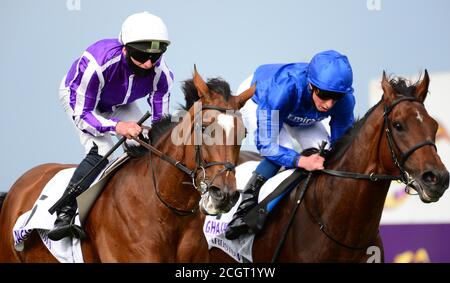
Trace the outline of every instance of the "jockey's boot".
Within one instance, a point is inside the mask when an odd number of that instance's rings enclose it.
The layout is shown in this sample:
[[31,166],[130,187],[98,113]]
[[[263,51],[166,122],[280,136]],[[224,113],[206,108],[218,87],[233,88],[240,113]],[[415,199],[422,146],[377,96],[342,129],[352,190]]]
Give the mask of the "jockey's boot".
[[242,234],[251,232],[248,225],[245,222],[243,218],[251,209],[257,205],[259,191],[267,179],[261,175],[254,171],[253,174],[243,191],[242,200],[237,210],[229,224],[225,233],[225,237],[230,240],[236,239]]
[[[100,173],[104,169],[109,162],[105,159],[84,181],[79,184],[77,195],[73,195],[73,199],[56,211],[57,215],[57,218],[55,222],[54,227],[48,234],[48,238],[51,240],[56,241],[69,236],[80,238],[84,238],[86,236],[84,230],[79,226],[74,224],[74,218],[77,207],[75,198],[89,187]],[[85,158],[81,162],[76,169],[70,181],[68,186],[65,190],[63,196],[67,195],[73,186],[78,183],[81,179],[99,163],[103,157],[98,154],[98,148],[95,142],[93,147]]]
[[48,237],[50,240],[57,241],[62,239],[68,236],[73,236],[76,234],[74,226],[73,221],[76,210],[76,202],[70,202],[72,203],[62,206],[60,210],[57,211],[57,218],[55,222],[52,230],[48,233]]

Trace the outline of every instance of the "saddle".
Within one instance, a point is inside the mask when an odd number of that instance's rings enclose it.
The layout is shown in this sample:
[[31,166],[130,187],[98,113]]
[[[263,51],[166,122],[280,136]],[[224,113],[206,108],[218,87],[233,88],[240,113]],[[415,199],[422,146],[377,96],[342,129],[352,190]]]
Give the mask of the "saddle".
[[244,216],[244,220],[246,224],[250,227],[254,234],[258,234],[263,228],[267,217],[269,213],[276,205],[279,201],[284,196],[297,186],[308,174],[305,170],[298,168],[287,178],[280,183],[280,185],[263,200],[259,203],[253,208]]
[[[290,176],[281,182],[277,188],[273,191],[264,199],[248,212],[244,217],[244,221],[250,228],[254,234],[258,234],[264,227],[265,222],[268,215],[280,200],[293,189],[297,187],[304,178],[306,178],[309,172],[301,168],[297,168]],[[304,156],[309,156],[313,154],[321,153],[321,150],[316,148],[309,148],[304,150],[301,154]],[[326,145],[323,145],[322,150],[323,152],[322,156],[326,156],[329,152],[323,148]]]

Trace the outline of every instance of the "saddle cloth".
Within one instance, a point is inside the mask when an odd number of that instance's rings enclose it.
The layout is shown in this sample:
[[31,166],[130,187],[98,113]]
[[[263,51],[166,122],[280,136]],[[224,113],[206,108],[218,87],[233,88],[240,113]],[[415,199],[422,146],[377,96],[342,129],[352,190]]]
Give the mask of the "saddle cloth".
[[[225,232],[228,224],[231,220],[239,205],[242,199],[242,194],[241,194],[235,206],[227,213],[214,216],[206,216],[203,228],[203,231],[208,243],[208,248],[210,249],[214,247],[221,249],[236,261],[242,263],[249,262],[253,262],[252,255],[252,248],[255,235],[253,234],[244,234],[234,240],[229,240],[225,238]],[[251,178],[253,172],[259,164],[259,161],[249,161],[236,167],[236,184],[238,191],[242,192],[249,179]],[[273,191],[277,188],[280,183],[291,175],[294,171],[294,169],[290,169],[281,172],[268,180],[261,188],[258,198],[258,202],[260,202]]]
[[[46,184],[31,210],[27,211],[18,218],[13,228],[13,232],[14,246],[17,251],[23,251],[26,241],[35,229],[38,233],[43,243],[54,257],[60,262],[65,263],[83,263],[83,259],[80,240],[76,238],[66,237],[58,241],[53,241],[48,238],[47,233],[52,229],[57,216],[48,212],[49,208],[62,196],[76,168],[69,168],[60,171]],[[125,154],[120,157],[109,164],[99,175],[88,190],[87,190],[77,198],[78,208],[75,220],[75,224],[80,226],[98,196],[109,178],[113,172],[130,158]]]
[[[50,252],[59,262],[68,263],[82,263],[83,259],[80,240],[76,238],[67,237],[57,241],[49,240],[47,234],[52,229],[56,218],[56,212],[52,215],[47,211],[63,194],[75,169],[76,168],[69,168],[60,171],[47,183],[31,210],[27,211],[18,218],[14,226],[13,231],[14,246],[17,251],[23,251],[25,245],[25,241],[29,238],[33,230],[37,231],[42,241]],[[76,225],[80,225],[79,217],[77,214],[75,221]]]

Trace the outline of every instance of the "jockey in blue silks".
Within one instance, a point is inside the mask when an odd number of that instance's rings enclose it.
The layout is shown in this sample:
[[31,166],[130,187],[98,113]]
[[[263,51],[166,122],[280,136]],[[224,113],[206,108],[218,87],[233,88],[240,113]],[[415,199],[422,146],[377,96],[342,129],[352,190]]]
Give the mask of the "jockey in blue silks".
[[[294,150],[294,140],[298,142],[303,150],[313,147],[317,148],[324,139],[333,145],[354,122],[354,113],[355,99],[352,86],[353,80],[352,68],[346,56],[335,51],[330,50],[316,54],[309,63],[273,64],[263,65],[257,68],[253,75],[242,83],[237,92],[248,88],[251,84],[256,83],[256,90],[254,96],[244,106],[241,111],[244,123],[250,135],[254,134],[254,140],[260,153],[264,158],[257,167],[242,193],[242,201],[227,229],[225,235],[229,239],[235,239],[244,233],[252,232],[244,221],[244,217],[257,203],[259,190],[266,181],[277,173],[281,167],[290,168],[302,168],[310,171],[323,169],[324,158],[316,154],[305,156]],[[330,116],[330,122],[331,138],[321,121]]]

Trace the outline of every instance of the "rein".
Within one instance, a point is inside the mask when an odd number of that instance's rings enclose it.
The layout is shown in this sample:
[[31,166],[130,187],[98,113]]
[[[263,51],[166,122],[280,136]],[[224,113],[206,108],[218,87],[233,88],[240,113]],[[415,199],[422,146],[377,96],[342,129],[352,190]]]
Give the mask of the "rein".
[[[152,159],[152,154],[156,155],[161,159],[169,163],[190,177],[192,182],[187,184],[192,185],[203,196],[210,188],[212,183],[217,176],[227,171],[233,171],[237,165],[229,162],[205,162],[202,156],[201,149],[201,144],[195,144],[195,154],[196,166],[194,169],[190,169],[179,161],[160,151],[149,143],[145,142],[138,138],[133,137],[134,140],[147,149],[151,151],[150,158],[150,165],[152,172],[153,186],[156,194],[161,203],[178,215],[183,216],[187,216],[196,213],[198,210],[198,204],[195,208],[188,210],[184,210],[176,208],[163,199],[157,189],[157,184]],[[200,111],[195,114],[194,129],[196,138],[201,138],[204,129],[200,115],[203,110],[216,110],[221,112],[225,112],[233,109],[224,108],[211,105],[204,105]],[[213,166],[222,165],[225,167],[215,173],[211,180],[207,180],[206,175],[206,168],[212,167]],[[195,179],[199,171],[203,174],[201,181],[197,184]]]
[[[400,181],[408,187],[415,181],[403,167],[404,164],[410,155],[418,149],[424,146],[429,145],[433,146],[436,150],[436,146],[433,141],[426,140],[417,144],[403,153],[400,152],[401,159],[399,160],[394,150],[394,144],[397,149],[399,148],[397,144],[394,140],[390,128],[390,121],[388,116],[396,105],[404,101],[410,101],[423,103],[414,97],[403,97],[394,101],[389,107],[385,105],[383,114],[384,118],[383,124],[388,142],[389,150],[390,150],[393,162],[402,174],[395,176],[389,175],[380,175],[372,173],[368,174],[363,174],[343,171],[329,170],[330,169],[318,170],[320,172],[334,176],[339,177],[357,179],[364,179],[372,181],[387,180],[395,180]],[[348,249],[359,250],[367,248],[374,239],[371,240],[368,244],[361,246],[354,246],[348,245],[336,239],[327,231],[326,226],[320,216],[320,212],[317,203],[316,190],[314,190],[314,206],[317,217],[312,216],[319,226],[321,231],[331,240],[339,245]]]
[[330,175],[338,177],[358,179],[364,179],[372,181],[387,180],[394,181],[392,180],[400,181],[408,187],[414,180],[410,175],[404,168],[403,166],[411,154],[420,148],[427,145],[432,145],[436,150],[436,146],[434,142],[426,140],[417,144],[408,150],[404,153],[400,153],[400,162],[394,150],[394,147],[399,148],[397,144],[394,140],[390,128],[390,121],[388,116],[395,106],[404,101],[413,101],[418,102],[422,104],[417,98],[413,97],[403,97],[394,101],[389,107],[385,105],[383,114],[384,118],[383,128],[385,128],[386,136],[388,141],[388,145],[391,153],[392,159],[394,163],[401,173],[401,175],[382,175],[373,173],[367,174],[358,173],[343,171],[332,170],[328,169],[318,170],[320,172]]
[[[373,172],[366,174],[352,172],[327,169],[318,170],[314,172],[323,173],[333,176],[338,177],[356,179],[360,179],[372,181],[381,181],[385,180],[390,181],[400,181],[408,187],[415,181],[405,169],[403,166],[411,154],[421,147],[428,145],[433,146],[436,150],[436,146],[434,142],[426,140],[415,145],[409,149],[404,153],[400,152],[400,162],[394,150],[394,144],[397,149],[399,148],[392,135],[390,128],[390,121],[388,116],[396,105],[404,101],[410,101],[423,103],[414,97],[403,97],[394,101],[388,108],[385,104],[383,116],[384,117],[383,126],[387,139],[393,162],[399,170],[401,174],[399,175],[392,175],[376,174]],[[339,245],[348,249],[357,250],[362,250],[368,247],[373,242],[374,238],[367,245],[361,246],[354,246],[348,245],[334,238],[329,231],[320,216],[321,216],[317,202],[316,190],[314,189],[313,199],[316,217],[307,210],[310,215],[319,226],[320,231],[329,239]],[[276,260],[287,235],[287,232],[292,224],[294,216],[302,200],[310,179],[312,172],[310,172],[307,179],[302,187],[297,194],[295,207],[285,228],[281,239],[272,258],[272,263]]]
[[150,160],[150,164],[152,175],[153,185],[156,195],[160,201],[162,203],[176,214],[180,216],[187,216],[196,213],[198,210],[198,206],[194,207],[195,208],[189,210],[185,210],[179,209],[171,205],[162,198],[157,188],[156,176],[155,175],[152,156],[153,153],[163,160],[174,166],[181,171],[193,178],[194,178],[196,171],[188,168],[182,164],[178,161],[163,153],[151,145],[145,142],[138,138],[132,138],[142,146],[150,150],[151,151]]

